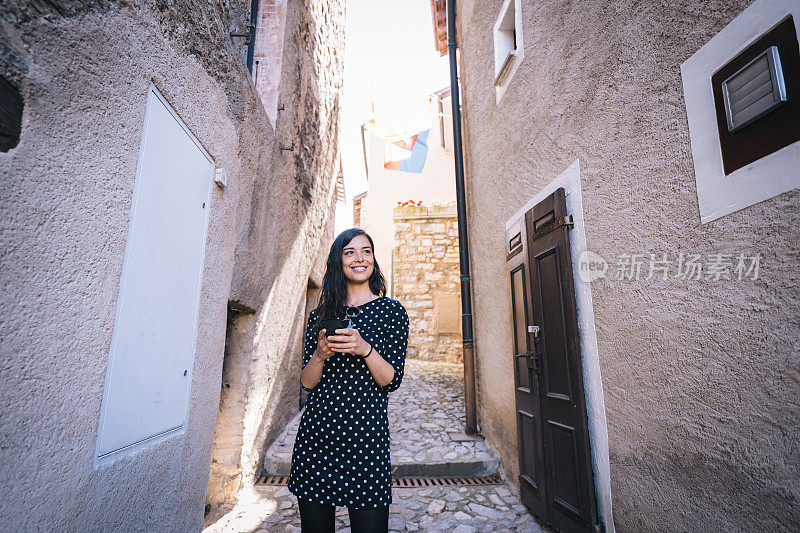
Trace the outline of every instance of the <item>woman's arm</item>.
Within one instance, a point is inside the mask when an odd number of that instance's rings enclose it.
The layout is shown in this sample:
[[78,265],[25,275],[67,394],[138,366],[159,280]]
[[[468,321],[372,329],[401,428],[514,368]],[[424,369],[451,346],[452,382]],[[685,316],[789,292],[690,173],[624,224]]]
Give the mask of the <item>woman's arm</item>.
[[305,388],[309,390],[313,389],[319,382],[321,378],[325,359],[318,355],[317,351],[315,351],[309,361],[302,370],[300,375],[301,385]]
[[409,334],[409,319],[405,308],[397,301],[395,307],[390,314],[392,319],[391,324],[386,333],[386,341],[384,344],[384,358],[395,370],[394,375],[389,383],[381,386],[382,390],[387,393],[395,391],[399,388],[403,380],[405,363]]
[[373,349],[371,354],[365,359],[365,362],[373,377],[373,378],[378,385],[382,387],[388,384],[393,380],[395,373],[394,367],[379,354],[378,351]]
[[316,337],[313,333],[315,318],[313,310],[308,319],[306,327],[306,334],[303,358],[303,366],[300,376],[301,386],[305,389],[311,391],[320,381],[322,374],[325,360],[334,354],[330,347],[325,336],[326,330],[322,329]]

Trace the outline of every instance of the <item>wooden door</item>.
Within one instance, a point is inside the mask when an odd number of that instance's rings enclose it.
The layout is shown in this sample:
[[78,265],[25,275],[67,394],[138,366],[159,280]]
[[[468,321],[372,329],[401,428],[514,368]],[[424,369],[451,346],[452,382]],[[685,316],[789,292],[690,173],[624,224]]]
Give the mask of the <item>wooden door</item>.
[[530,273],[525,225],[523,218],[518,225],[513,227],[508,233],[509,250],[508,259],[512,298],[512,311],[514,338],[514,360],[516,412],[520,471],[520,490],[523,503],[533,510],[538,516],[544,518],[546,514],[544,491],[543,449],[541,439],[541,427],[538,384],[534,367],[536,363],[534,344],[534,338],[529,330],[532,326],[532,309],[530,285]]
[[[538,490],[536,499],[527,498],[523,501],[546,522],[561,531],[592,531],[597,529],[597,517],[589,442],[570,248],[564,189],[560,188],[525,214],[520,236],[523,259],[509,254],[509,267],[514,281],[514,266],[522,265],[522,277],[528,285],[512,282],[512,292],[516,294],[522,286],[523,295],[513,297],[515,332],[519,329],[517,316],[526,316],[525,333],[528,350],[524,357],[516,348],[519,339],[515,338],[515,384],[521,384],[517,388],[517,409],[520,444],[520,464],[528,464],[532,458],[540,457],[534,479]],[[529,430],[521,425],[521,412],[530,410],[535,423]],[[527,399],[520,389],[527,379],[530,383],[530,393],[535,399]],[[523,300],[528,307],[523,314],[518,311],[516,300]]]

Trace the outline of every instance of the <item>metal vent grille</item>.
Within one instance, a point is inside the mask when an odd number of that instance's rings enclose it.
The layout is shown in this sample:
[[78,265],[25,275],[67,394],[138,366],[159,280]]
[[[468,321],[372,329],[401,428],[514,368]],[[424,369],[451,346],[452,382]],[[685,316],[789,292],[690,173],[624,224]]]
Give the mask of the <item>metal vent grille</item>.
[[734,132],[757,120],[787,101],[787,92],[778,50],[777,46],[771,46],[738,71],[725,80],[722,84],[722,91],[727,119],[728,131]]
[[502,484],[502,479],[497,475],[492,475],[488,476],[473,476],[451,477],[437,477],[423,478],[417,477],[393,478],[392,482],[392,486],[397,488],[416,487],[444,486],[495,485]]
[[271,475],[269,476],[262,476],[256,481],[256,485],[279,486],[286,486],[288,481],[288,476]]
[[[392,487],[399,488],[429,487],[440,486],[475,486],[498,485],[503,483],[499,475],[492,475],[488,476],[437,477],[401,477],[392,479]],[[262,476],[256,481],[256,485],[277,486],[286,486],[288,480],[288,476],[271,475],[269,476]]]

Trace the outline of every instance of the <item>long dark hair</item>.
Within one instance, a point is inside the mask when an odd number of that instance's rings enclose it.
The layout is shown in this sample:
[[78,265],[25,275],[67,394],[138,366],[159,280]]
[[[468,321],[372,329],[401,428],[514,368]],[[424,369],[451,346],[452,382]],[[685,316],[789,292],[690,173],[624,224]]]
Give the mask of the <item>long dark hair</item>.
[[331,246],[327,260],[326,269],[323,279],[318,309],[318,321],[324,318],[339,318],[343,316],[347,301],[347,285],[342,263],[343,249],[357,236],[364,235],[369,241],[373,254],[373,271],[368,281],[370,289],[375,295],[386,296],[386,282],[374,254],[374,244],[372,238],[364,230],[353,228],[341,232],[336,238]]

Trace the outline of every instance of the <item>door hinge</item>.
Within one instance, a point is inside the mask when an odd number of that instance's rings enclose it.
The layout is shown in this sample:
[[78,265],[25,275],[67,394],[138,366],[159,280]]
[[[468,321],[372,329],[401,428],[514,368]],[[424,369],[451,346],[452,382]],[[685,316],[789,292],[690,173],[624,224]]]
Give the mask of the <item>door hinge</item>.
[[540,230],[535,232],[532,237],[532,240],[535,240],[544,236],[562,227],[566,227],[568,229],[574,229],[574,221],[572,215],[570,214],[559,220],[554,224],[547,226]]

